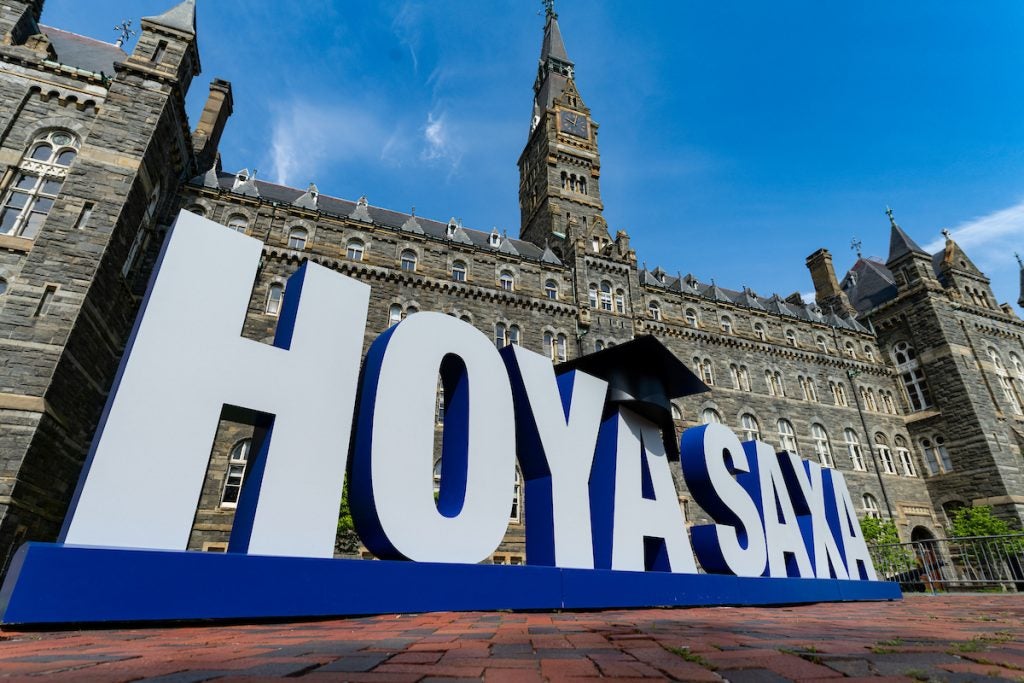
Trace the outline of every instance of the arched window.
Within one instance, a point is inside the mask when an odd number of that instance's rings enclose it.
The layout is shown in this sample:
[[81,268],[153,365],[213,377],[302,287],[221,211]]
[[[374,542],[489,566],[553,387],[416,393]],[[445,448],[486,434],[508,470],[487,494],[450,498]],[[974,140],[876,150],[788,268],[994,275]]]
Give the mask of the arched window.
[[201,205],[197,204],[193,204],[188,206],[185,210],[201,217],[206,217],[206,209]]
[[816,345],[819,351],[826,353],[828,352],[828,347],[826,339],[822,336],[816,336]]
[[564,363],[567,359],[567,335],[559,333],[556,338],[557,352],[557,360]]
[[914,412],[926,409],[931,403],[929,394],[923,371],[916,356],[914,348],[904,341],[896,344],[893,348],[893,356],[896,363],[897,369],[906,390],[911,408]]
[[717,411],[712,408],[705,408],[701,414],[701,421],[703,425],[712,424],[722,424],[721,416]]
[[948,451],[945,446],[944,438],[940,436],[936,436],[934,442],[926,438],[921,440],[921,443],[925,458],[925,462],[929,475],[934,475],[949,472],[953,470],[952,463]]
[[862,386],[859,390],[861,401],[865,409],[872,412],[877,412],[878,408],[873,390]]
[[408,306],[405,312],[405,317],[408,317],[414,314],[419,312],[419,309],[415,306]]
[[596,284],[590,284],[588,289],[589,297],[589,305],[591,309],[596,309],[598,305],[598,293]]
[[389,326],[396,324],[403,319],[403,311],[402,307],[398,304],[392,304],[389,309]]
[[279,283],[272,283],[268,290],[268,295],[266,305],[266,313],[273,316],[279,315],[282,305],[284,290],[284,286]]
[[846,355],[851,358],[856,359],[856,352],[854,343],[851,341],[845,341],[845,349]]
[[1004,365],[1001,357],[997,350],[993,347],[989,347],[988,352],[996,373],[998,383],[1006,401],[1010,406],[1014,414],[1019,415],[1024,414],[1020,398],[1016,391],[1011,378]]
[[411,250],[405,250],[401,252],[400,259],[400,264],[401,270],[409,272],[415,272],[417,267],[417,253]]
[[875,438],[876,449],[877,448],[884,472],[888,474],[896,474],[896,470],[893,455],[888,443],[888,440],[884,434],[880,433],[876,433]]
[[606,281],[600,283],[600,309],[606,311],[612,311],[612,288],[610,283]]
[[466,280],[467,276],[467,267],[465,262],[460,260],[455,260],[452,265],[451,276],[453,281],[462,282]]
[[835,382],[829,382],[830,388],[833,395],[834,401],[837,406],[849,406],[847,395],[843,384]]
[[598,352],[604,350],[605,346],[604,342],[600,340],[595,340],[595,352]]
[[894,398],[892,392],[885,390],[880,390],[881,405],[884,412],[888,414],[897,414]]
[[620,314],[625,314],[625,292],[621,288],[616,290],[615,295],[615,304],[616,312]]
[[875,361],[874,350],[870,345],[865,345],[863,349],[865,355],[868,361],[873,362]]
[[247,232],[248,226],[248,220],[244,215],[234,214],[227,220],[227,227],[237,232],[244,234]]
[[520,341],[521,333],[520,328],[516,325],[511,325],[508,329],[508,343],[512,345],[520,345]]
[[880,519],[880,516],[878,503],[874,496],[866,492],[862,497],[864,516],[868,518]]
[[844,430],[844,438],[848,454],[851,460],[853,469],[859,471],[866,471],[866,467],[862,449],[856,433],[853,429],[848,428]]
[[804,400],[816,402],[817,400],[816,388],[813,379],[806,377],[800,377],[799,381],[803,395]]
[[0,234],[32,239],[37,235],[54,203],[68,172],[68,168],[76,156],[79,142],[76,136],[60,129],[43,133],[36,137],[17,168],[17,172],[0,205]]
[[229,455],[228,468],[226,472],[220,506],[226,508],[233,508],[237,505],[244,479],[248,456],[251,445],[251,439],[244,439],[235,444]]
[[714,385],[714,374],[713,365],[710,359],[703,359],[699,357],[693,357],[693,367],[696,373],[706,385]]
[[699,327],[699,320],[698,315],[696,310],[691,308],[687,308],[685,312],[685,318],[687,323],[690,327],[695,329]]
[[656,321],[661,321],[661,310],[659,305],[656,301],[651,301],[648,305],[649,314],[652,319]]
[[554,333],[549,332],[544,332],[543,337],[543,344],[545,349],[552,361],[558,360],[557,358]]
[[679,422],[683,420],[683,416],[682,411],[678,405],[672,402],[671,407],[671,413],[673,421]]
[[820,463],[823,467],[834,468],[834,461],[830,442],[826,430],[822,425],[816,423],[812,425],[811,429],[815,447],[815,452]]
[[913,463],[911,453],[909,449],[907,440],[903,436],[897,435],[894,440],[896,456],[901,468],[902,474],[908,477],[916,477],[916,472]]
[[505,347],[508,343],[508,328],[504,323],[500,322],[495,325],[495,344],[498,349]]
[[762,323],[755,323],[753,326],[753,330],[755,335],[759,340],[763,341],[767,341],[767,335],[765,327]]
[[749,441],[760,440],[761,437],[759,424],[755,416],[749,413],[744,413],[741,417],[741,427],[743,434],[743,441]]
[[505,270],[500,272],[499,281],[500,286],[503,290],[514,291],[515,281],[514,275],[509,271]]
[[784,397],[785,395],[785,391],[781,372],[777,371],[767,370],[765,372],[765,376],[767,388],[770,395]]
[[362,261],[364,256],[365,247],[363,242],[358,239],[352,239],[347,243],[346,252],[347,258],[354,261]]
[[288,248],[296,250],[301,250],[305,249],[308,236],[308,231],[303,228],[293,228],[289,231],[288,240]]
[[795,331],[791,329],[787,329],[785,332],[786,344],[792,347],[797,347],[797,340]]
[[521,522],[522,514],[522,475],[518,464],[515,465],[515,478],[513,490],[513,497],[510,514],[510,521],[518,523]]
[[794,429],[791,423],[785,419],[779,419],[777,423],[777,429],[781,450],[789,452],[793,454],[798,454],[797,444]]
[[722,332],[728,334],[732,334],[733,328],[731,319],[727,316],[722,316],[720,319],[720,325]]
[[545,294],[548,299],[554,300],[558,300],[558,285],[556,281],[552,279],[547,279],[544,284]]

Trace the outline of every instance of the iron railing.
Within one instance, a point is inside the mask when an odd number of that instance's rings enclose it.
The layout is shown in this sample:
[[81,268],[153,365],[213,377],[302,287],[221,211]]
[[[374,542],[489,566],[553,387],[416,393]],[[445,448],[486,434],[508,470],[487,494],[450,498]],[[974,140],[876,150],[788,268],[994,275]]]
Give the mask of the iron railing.
[[869,546],[875,569],[879,579],[899,582],[904,591],[936,591],[991,589],[1009,591],[1024,591],[1024,533],[1003,535],[931,539],[904,543]]

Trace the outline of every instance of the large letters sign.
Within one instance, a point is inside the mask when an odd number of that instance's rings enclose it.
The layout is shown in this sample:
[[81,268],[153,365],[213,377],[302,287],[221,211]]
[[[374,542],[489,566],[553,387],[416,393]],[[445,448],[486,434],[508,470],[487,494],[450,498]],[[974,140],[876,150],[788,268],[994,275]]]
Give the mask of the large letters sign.
[[[650,336],[561,366],[516,345],[498,351],[481,332],[453,317],[431,312],[414,315],[380,335],[361,358],[371,288],[309,261],[289,280],[273,346],[240,336],[261,254],[261,243],[191,214],[181,213],[166,243],[58,543],[28,543],[16,553],[0,597],[3,623],[55,623],[226,618],[272,618],[435,610],[585,608],[673,605],[762,604],[899,598],[897,585],[877,580],[842,474],[755,441],[743,443],[721,424],[692,428],[674,443],[667,400],[706,388]],[[227,554],[186,551],[218,424],[224,414],[248,417],[256,428],[248,473],[236,511]],[[482,565],[506,534],[517,461],[525,479],[527,566]],[[333,559],[337,514],[347,476],[354,519],[362,541],[381,561]],[[668,461],[678,455],[689,491],[714,522],[687,528]],[[439,494],[434,493],[435,409],[439,381],[446,397]]]

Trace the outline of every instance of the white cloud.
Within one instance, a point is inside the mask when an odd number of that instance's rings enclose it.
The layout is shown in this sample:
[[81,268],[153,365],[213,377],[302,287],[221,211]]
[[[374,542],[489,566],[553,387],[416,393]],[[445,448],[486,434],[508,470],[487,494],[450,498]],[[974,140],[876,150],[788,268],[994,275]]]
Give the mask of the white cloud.
[[428,113],[426,122],[423,127],[423,148],[421,152],[421,158],[426,161],[433,162],[441,162],[450,166],[451,170],[455,170],[458,166],[462,156],[461,148],[456,142],[451,130],[445,113],[438,114]]
[[413,66],[414,73],[418,73],[418,59],[417,52],[421,43],[422,6],[409,2],[404,2],[392,21],[392,30],[397,38],[409,51]]

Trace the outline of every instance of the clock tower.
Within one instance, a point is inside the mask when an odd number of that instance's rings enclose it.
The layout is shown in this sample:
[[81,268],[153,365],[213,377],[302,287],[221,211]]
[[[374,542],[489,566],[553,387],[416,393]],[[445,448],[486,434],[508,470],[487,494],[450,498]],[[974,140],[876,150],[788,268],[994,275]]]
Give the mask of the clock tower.
[[564,257],[578,240],[603,246],[609,242],[607,226],[601,214],[603,209],[600,193],[600,161],[597,142],[597,128],[576,87],[574,65],[567,55],[552,0],[545,0],[546,17],[542,47],[534,89],[533,111],[528,141],[519,160],[520,180],[521,238],[542,247],[548,246]]

